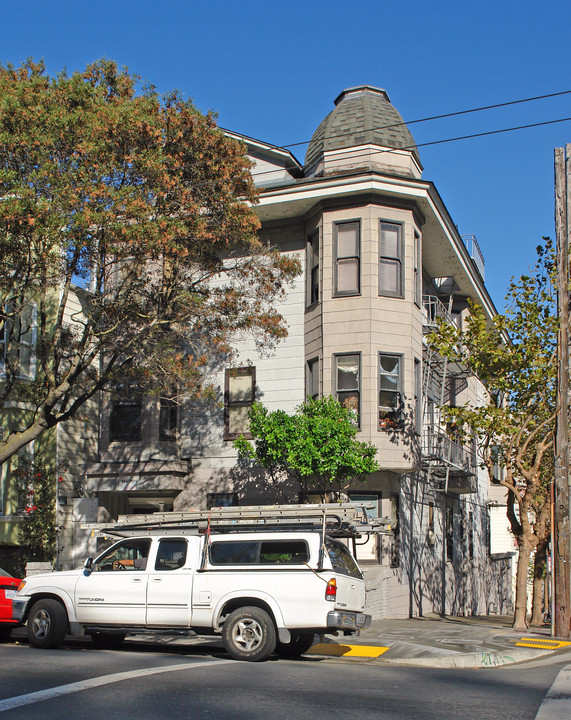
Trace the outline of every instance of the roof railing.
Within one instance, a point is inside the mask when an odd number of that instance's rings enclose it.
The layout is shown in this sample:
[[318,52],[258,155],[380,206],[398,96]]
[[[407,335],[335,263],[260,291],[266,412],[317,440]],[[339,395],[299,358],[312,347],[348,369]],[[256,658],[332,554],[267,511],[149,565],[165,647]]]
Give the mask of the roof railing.
[[485,280],[485,263],[483,254],[480,248],[475,235],[473,234],[466,234],[461,236],[465,246],[472,260],[482,279]]

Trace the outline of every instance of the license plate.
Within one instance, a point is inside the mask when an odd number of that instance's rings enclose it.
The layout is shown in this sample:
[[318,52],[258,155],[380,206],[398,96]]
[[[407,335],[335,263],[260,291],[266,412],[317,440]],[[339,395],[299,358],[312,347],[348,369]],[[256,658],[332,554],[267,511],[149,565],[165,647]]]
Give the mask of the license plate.
[[16,597],[17,591],[15,590],[5,590],[5,595],[7,599],[15,599]]

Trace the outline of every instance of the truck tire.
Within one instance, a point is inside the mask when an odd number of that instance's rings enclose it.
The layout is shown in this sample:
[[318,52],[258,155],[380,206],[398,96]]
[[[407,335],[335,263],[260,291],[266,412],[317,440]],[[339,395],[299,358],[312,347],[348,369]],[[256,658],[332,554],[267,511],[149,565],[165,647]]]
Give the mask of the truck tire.
[[51,599],[43,599],[36,602],[32,607],[27,620],[27,627],[29,642],[33,647],[42,648],[56,648],[62,643],[67,632],[68,620],[66,611],[64,607],[59,601]]
[[126,636],[124,633],[116,633],[95,631],[91,633],[91,638],[93,646],[98,649],[119,649],[121,646]]
[[276,631],[272,620],[266,611],[254,606],[246,606],[233,611],[224,622],[222,633],[222,638],[225,649],[233,659],[254,662],[266,660],[274,651],[276,646]]
[[276,649],[279,655],[284,658],[294,658],[299,657],[306,652],[314,644],[315,638],[314,633],[310,632],[305,633],[303,632],[296,633],[292,631],[291,636],[292,640],[288,643],[282,643],[278,641]]

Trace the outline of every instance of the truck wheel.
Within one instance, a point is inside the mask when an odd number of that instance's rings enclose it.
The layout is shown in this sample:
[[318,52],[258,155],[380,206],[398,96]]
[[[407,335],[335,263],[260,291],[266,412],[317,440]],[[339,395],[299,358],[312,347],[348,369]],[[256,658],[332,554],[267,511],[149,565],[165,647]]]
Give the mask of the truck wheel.
[[27,626],[29,642],[33,646],[39,648],[56,648],[62,643],[66,634],[68,622],[66,610],[60,602],[52,599],[43,599],[36,602],[32,607],[28,617]]
[[93,646],[98,649],[118,649],[122,644],[126,636],[124,633],[91,632],[91,637]]
[[276,645],[276,631],[272,620],[266,611],[254,606],[246,606],[238,609],[231,613],[224,623],[222,633],[224,647],[233,659],[255,662],[267,659],[274,652]]
[[297,633],[292,632],[291,635],[292,638],[290,643],[282,643],[278,641],[277,646],[277,651],[280,656],[284,658],[295,658],[300,656],[306,652],[314,643],[315,638],[314,633],[305,633],[301,632]]

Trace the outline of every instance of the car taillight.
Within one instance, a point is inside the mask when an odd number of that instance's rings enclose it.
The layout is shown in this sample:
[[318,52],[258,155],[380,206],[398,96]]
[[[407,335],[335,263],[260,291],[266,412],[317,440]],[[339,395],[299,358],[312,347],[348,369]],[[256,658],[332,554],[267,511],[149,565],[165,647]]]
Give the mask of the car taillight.
[[336,598],[337,588],[336,579],[334,577],[328,581],[325,592],[325,600],[334,602]]

